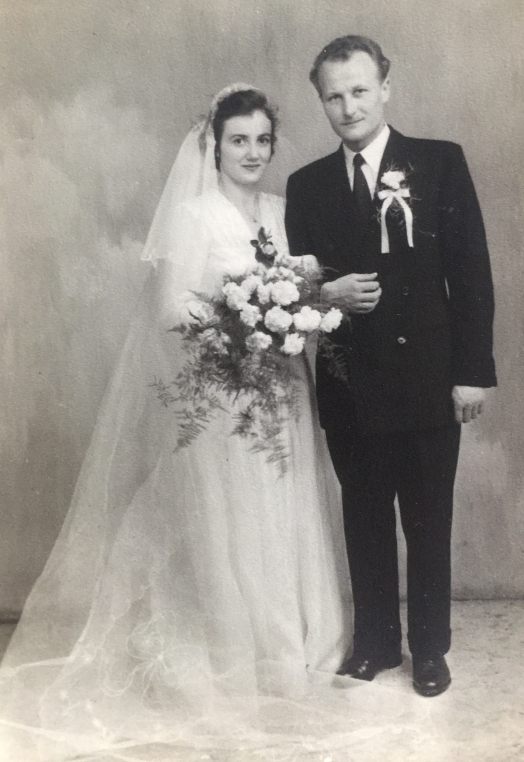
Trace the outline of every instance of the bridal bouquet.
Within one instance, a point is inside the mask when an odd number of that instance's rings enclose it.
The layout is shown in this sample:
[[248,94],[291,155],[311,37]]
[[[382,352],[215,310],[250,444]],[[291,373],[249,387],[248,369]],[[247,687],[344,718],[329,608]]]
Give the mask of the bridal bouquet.
[[[256,251],[256,266],[242,276],[226,277],[220,295],[214,298],[198,293],[190,306],[194,322],[171,329],[180,333],[187,353],[187,362],[172,385],[155,382],[158,395],[165,406],[173,402],[183,403],[177,413],[179,428],[178,447],[188,446],[206,427],[217,410],[231,410],[233,419],[232,433],[250,441],[252,451],[266,451],[270,462],[275,462],[283,474],[286,469],[287,450],[281,432],[286,421],[299,415],[297,377],[292,358],[304,351],[307,338],[315,333],[320,339],[319,347],[329,358],[334,374],[344,377],[344,367],[327,335],[340,326],[343,316],[341,311],[321,303],[319,296],[322,273],[313,257],[295,258],[278,254],[269,234],[261,227],[256,240],[251,241]],[[176,388],[176,397],[172,394],[171,387]]]

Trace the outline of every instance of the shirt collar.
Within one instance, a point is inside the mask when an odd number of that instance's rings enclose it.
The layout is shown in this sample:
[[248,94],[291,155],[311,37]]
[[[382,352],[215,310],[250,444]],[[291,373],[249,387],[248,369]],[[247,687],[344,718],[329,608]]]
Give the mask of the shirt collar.
[[[381,162],[390,134],[390,128],[386,123],[378,136],[365,148],[360,152],[366,162],[372,169],[375,177],[377,177],[379,172]],[[347,164],[352,167],[354,157],[358,152],[353,151],[343,144]]]

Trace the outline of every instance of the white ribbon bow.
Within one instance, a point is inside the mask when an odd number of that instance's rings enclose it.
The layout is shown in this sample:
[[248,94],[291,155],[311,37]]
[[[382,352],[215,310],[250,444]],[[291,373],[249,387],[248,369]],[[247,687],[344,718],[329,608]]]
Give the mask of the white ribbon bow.
[[388,188],[378,192],[378,197],[383,203],[381,209],[381,253],[389,253],[389,239],[386,222],[386,214],[393,201],[397,200],[404,212],[408,244],[413,249],[413,215],[411,209],[404,199],[410,197],[410,193],[409,188],[404,188],[392,189]]

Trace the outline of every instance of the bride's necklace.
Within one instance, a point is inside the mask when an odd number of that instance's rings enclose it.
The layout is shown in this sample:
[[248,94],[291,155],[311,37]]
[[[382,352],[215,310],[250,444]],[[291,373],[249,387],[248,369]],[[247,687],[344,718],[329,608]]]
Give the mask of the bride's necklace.
[[219,187],[221,191],[235,207],[250,227],[256,227],[257,232],[261,224],[260,203],[260,194],[258,191],[252,194],[241,194],[228,192],[228,188],[224,184],[219,181]]
[[254,222],[258,225],[260,221],[260,193],[255,193],[255,201],[253,205],[253,212],[251,218]]
[[255,225],[257,229],[260,227],[260,197],[258,192],[255,193],[251,203],[238,205],[237,207],[244,218],[250,226]]
[[253,204],[250,216],[251,221],[258,227],[260,226],[260,196],[258,192],[255,195]]

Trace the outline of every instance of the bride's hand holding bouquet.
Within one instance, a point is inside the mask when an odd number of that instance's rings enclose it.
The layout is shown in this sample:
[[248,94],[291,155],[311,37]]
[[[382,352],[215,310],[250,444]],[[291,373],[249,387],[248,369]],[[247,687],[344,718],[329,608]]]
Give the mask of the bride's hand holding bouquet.
[[188,321],[171,329],[181,334],[187,356],[186,363],[172,385],[155,384],[163,404],[184,403],[177,413],[179,425],[178,447],[188,446],[207,427],[215,411],[231,409],[234,421],[231,434],[251,439],[253,451],[268,451],[268,459],[277,463],[281,471],[285,471],[287,452],[282,436],[284,422],[290,417],[298,417],[296,375],[291,358],[304,352],[307,338],[321,335],[321,350],[335,357],[326,335],[338,328],[343,319],[343,312],[320,301],[322,273],[314,256],[294,257],[278,253],[269,234],[261,227],[257,239],[250,241],[255,249],[255,266],[241,276],[226,276],[219,297],[196,294],[186,305]]

